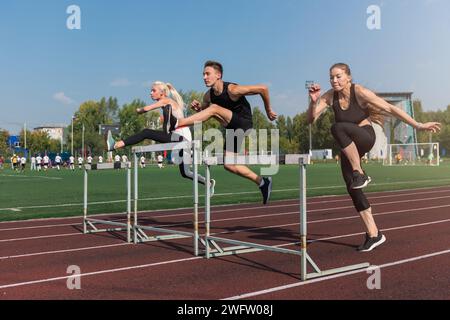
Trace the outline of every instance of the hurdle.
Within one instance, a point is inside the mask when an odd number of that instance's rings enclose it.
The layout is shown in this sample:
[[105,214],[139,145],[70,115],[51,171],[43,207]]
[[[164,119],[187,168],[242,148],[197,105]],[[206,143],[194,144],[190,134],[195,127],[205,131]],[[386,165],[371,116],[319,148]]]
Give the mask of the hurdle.
[[[127,242],[130,243],[131,241],[131,220],[130,222],[131,214],[131,162],[126,163],[121,163],[121,169],[126,168],[127,200],[126,198],[127,208],[126,206],[127,222],[125,223],[117,222],[106,220],[90,218],[88,216],[88,171],[97,170],[108,170],[115,169],[114,163],[108,163],[93,165],[84,165],[84,184],[83,219],[83,234],[103,232],[120,231],[127,231]],[[97,224],[104,225],[109,225],[117,227],[115,228],[105,228],[101,229],[97,228]]]
[[[198,223],[198,163],[199,141],[184,141],[181,142],[161,144],[157,144],[146,146],[141,146],[133,147],[132,151],[134,158],[134,220],[133,227],[134,243],[147,242],[163,240],[187,238],[193,237],[194,245],[194,253],[197,257],[199,252],[198,245],[199,240]],[[193,207],[194,205],[193,220],[194,228],[193,232],[188,232],[152,226],[145,226],[138,223],[138,168],[138,154],[153,152],[187,150],[185,149],[193,149]],[[150,236],[144,231],[151,231],[164,234],[162,235],[154,235]]]
[[[205,169],[206,186],[205,211],[205,234],[202,243],[205,243],[205,257],[208,259],[221,256],[261,251],[265,250],[280,253],[297,255],[300,256],[300,272],[302,281],[315,278],[369,267],[370,263],[364,263],[326,270],[321,270],[307,252],[307,219],[306,186],[306,168],[310,163],[310,154],[298,155],[299,173],[299,202],[300,240],[298,244],[300,244],[300,250],[285,249],[278,246],[272,246],[243,241],[229,239],[215,236],[211,236],[211,206],[209,194],[210,172],[210,165],[218,165],[218,160],[212,157],[204,159]],[[258,163],[253,163],[250,158],[250,161],[243,162],[242,164],[269,164],[259,159]],[[314,272],[308,274],[308,264],[314,269]],[[223,243],[234,246],[226,247],[220,246],[219,243]],[[238,165],[243,161],[238,160]]]

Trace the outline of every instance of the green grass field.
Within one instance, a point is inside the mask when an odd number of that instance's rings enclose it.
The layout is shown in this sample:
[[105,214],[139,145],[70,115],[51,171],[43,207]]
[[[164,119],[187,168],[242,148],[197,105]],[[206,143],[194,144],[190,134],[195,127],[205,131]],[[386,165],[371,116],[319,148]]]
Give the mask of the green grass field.
[[[82,216],[83,188],[83,171],[53,170],[38,173],[27,170],[23,173],[14,172],[9,169],[2,169],[0,173],[0,221],[21,220],[39,218],[77,216]],[[153,166],[139,170],[139,210],[147,210],[192,207],[192,183],[179,175],[178,167],[169,166],[161,170]],[[425,187],[450,185],[450,163],[445,162],[439,167],[384,167],[378,164],[366,164],[365,169],[374,180],[365,192],[421,188]],[[126,171],[103,170],[105,171],[91,171],[89,175],[89,214],[102,213],[124,212],[126,207]],[[217,181],[216,194],[212,200],[212,205],[261,202],[261,196],[257,187],[250,182],[227,172],[221,167],[213,167],[211,173]],[[346,194],[339,167],[335,164],[315,164],[308,167],[307,178],[307,196]],[[294,199],[298,198],[298,166],[280,166],[280,170],[274,178],[273,192],[271,200]],[[204,188],[200,185],[200,207],[204,202]],[[259,172],[258,168],[254,167],[255,172]]]

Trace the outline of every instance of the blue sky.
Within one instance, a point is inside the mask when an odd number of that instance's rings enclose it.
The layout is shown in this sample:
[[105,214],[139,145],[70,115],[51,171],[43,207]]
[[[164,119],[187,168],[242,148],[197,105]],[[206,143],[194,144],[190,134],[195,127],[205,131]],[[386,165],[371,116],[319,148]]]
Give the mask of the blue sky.
[[[414,91],[414,97],[422,100],[426,110],[440,110],[450,104],[450,82],[448,78],[450,65],[450,0],[317,0],[313,1],[293,0],[171,0],[160,1],[146,0],[115,1],[99,0],[2,0],[0,6],[0,127],[16,133],[25,121],[29,128],[45,124],[68,124],[72,115],[83,101],[111,96],[117,97],[121,105],[139,97],[149,103],[148,92],[149,84],[156,80],[171,82],[180,90],[205,90],[202,80],[202,65],[205,60],[214,59],[224,63],[224,79],[244,84],[266,83],[270,86],[273,108],[277,113],[292,116],[306,109],[307,97],[304,87],[305,80],[316,80],[328,89],[328,69],[335,61],[350,63],[355,81],[377,91]],[[74,4],[81,8],[81,30],[70,30],[66,27],[67,7]],[[378,5],[381,9],[381,30],[368,30],[366,23],[369,16],[366,11],[369,5]],[[262,106],[261,99],[251,98],[252,104]]]

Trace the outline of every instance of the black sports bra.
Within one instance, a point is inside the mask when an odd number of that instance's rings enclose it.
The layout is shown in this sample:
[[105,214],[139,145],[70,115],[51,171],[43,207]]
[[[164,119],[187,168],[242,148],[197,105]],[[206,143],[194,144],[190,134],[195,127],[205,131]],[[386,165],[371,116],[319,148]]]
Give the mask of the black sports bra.
[[349,105],[348,109],[344,110],[340,107],[338,92],[334,92],[332,108],[333,108],[335,116],[335,123],[342,122],[352,123],[359,124],[364,120],[370,117],[369,109],[365,108],[363,109],[358,103],[356,97],[355,90],[355,86],[353,83],[351,87],[351,92]]

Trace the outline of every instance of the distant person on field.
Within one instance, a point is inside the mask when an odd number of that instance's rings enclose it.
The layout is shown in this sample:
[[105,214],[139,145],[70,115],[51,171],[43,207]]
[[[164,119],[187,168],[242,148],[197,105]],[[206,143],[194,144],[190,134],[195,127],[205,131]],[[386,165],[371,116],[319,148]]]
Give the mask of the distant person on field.
[[49,158],[46,154],[43,158],[44,170],[47,171],[49,164],[50,159]]
[[38,154],[37,158],[36,156],[36,161],[37,171],[40,172],[42,167],[42,158],[40,154]]
[[73,155],[72,154],[69,158],[69,167],[73,172],[75,169],[75,164],[74,166],[75,160],[75,159]]
[[59,154],[59,152],[55,158],[55,163],[58,171],[60,171],[60,168],[62,160],[61,156]]
[[36,158],[34,154],[31,158],[31,166],[30,170],[32,171],[36,171]]
[[164,168],[163,163],[164,158],[163,157],[160,153],[157,157],[157,160],[158,166],[160,169]]
[[23,172],[25,170],[26,164],[26,160],[25,156],[22,156],[20,159],[21,168],[21,172]]

